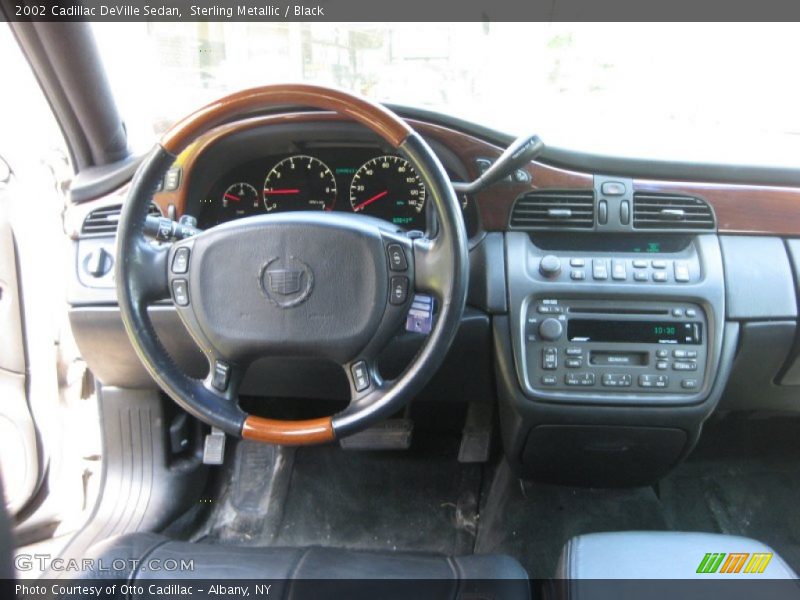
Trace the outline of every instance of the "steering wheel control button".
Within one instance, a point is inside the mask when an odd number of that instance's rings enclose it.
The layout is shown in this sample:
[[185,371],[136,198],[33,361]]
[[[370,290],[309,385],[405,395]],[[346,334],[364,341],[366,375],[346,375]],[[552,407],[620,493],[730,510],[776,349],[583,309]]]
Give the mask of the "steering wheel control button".
[[541,338],[548,341],[554,341],[560,338],[563,332],[563,325],[557,318],[545,318],[540,324],[538,330]]
[[544,277],[553,278],[557,276],[561,271],[561,264],[559,258],[554,255],[546,255],[541,260],[539,266],[539,271]]
[[188,270],[190,249],[186,247],[182,247],[177,249],[174,255],[172,263],[172,272],[176,274],[185,274]]
[[365,361],[359,361],[352,365],[351,370],[353,382],[357,392],[362,392],[370,387],[370,379],[367,367]]
[[229,365],[223,361],[217,360],[214,365],[214,369],[211,383],[212,387],[218,391],[223,392],[227,389],[230,377],[231,370]]
[[400,305],[405,304],[408,294],[409,281],[407,277],[396,276],[391,278],[391,283],[390,304],[395,305]]
[[393,271],[407,271],[408,266],[404,251],[399,244],[391,244],[388,246],[388,250],[390,269]]
[[173,298],[176,305],[184,307],[189,305],[188,282],[183,279],[176,279],[178,280],[173,280],[172,285]]

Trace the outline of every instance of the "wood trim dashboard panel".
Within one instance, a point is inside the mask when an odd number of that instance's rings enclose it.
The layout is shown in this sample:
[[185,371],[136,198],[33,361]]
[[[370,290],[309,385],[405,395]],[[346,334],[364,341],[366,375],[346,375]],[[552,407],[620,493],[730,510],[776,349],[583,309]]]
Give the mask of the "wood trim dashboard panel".
[[[717,216],[719,233],[730,234],[771,235],[789,236],[800,235],[800,188],[775,186],[634,179],[634,191],[689,194],[703,198],[711,204]],[[593,174],[558,167],[535,161],[527,167],[531,182],[502,182],[475,195],[475,199],[483,231],[501,231],[506,230],[513,202],[521,193],[538,189],[591,189],[593,185]],[[204,149],[223,137],[245,129],[264,125],[324,121],[343,121],[348,119],[335,113],[323,112],[298,112],[247,119],[220,126],[203,135],[187,147],[179,156],[177,162],[184,170],[184,178],[178,191],[158,193],[154,199],[164,214],[168,214],[168,207],[172,203],[178,216],[182,215],[186,204],[186,193],[193,165]],[[481,158],[494,159],[502,153],[502,148],[477,137],[440,125],[418,120],[408,119],[408,124],[422,135],[447,147],[459,158],[472,178],[479,176],[477,160]]]

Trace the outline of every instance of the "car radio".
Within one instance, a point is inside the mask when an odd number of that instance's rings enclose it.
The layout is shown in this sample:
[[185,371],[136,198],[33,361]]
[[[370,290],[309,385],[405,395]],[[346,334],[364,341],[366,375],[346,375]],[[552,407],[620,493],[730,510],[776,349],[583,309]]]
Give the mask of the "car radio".
[[694,394],[703,386],[706,369],[708,331],[705,313],[699,305],[685,302],[628,302],[581,299],[541,298],[531,300],[526,308],[524,344],[528,381],[533,388],[545,393],[549,390],[623,394]]

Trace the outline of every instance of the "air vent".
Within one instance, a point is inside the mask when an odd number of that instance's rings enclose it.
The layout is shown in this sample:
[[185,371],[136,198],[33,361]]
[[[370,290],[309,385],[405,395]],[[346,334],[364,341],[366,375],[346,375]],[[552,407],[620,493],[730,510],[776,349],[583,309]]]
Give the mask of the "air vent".
[[713,211],[709,204],[697,197],[656,193],[634,193],[634,229],[698,230],[713,230],[715,226],[715,220]]
[[[110,235],[116,232],[119,219],[122,207],[121,205],[113,205],[92,211],[85,219],[81,229],[81,233],[87,235]],[[162,216],[160,209],[155,204],[151,203],[147,214],[157,216]]]
[[524,229],[592,229],[594,225],[594,193],[590,190],[540,190],[522,195],[516,201],[513,208],[510,221],[511,228]]

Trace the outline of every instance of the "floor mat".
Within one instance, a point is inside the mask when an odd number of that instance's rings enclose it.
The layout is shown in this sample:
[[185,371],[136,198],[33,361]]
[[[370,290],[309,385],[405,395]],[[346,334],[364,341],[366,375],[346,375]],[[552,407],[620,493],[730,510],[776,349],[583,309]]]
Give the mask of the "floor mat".
[[482,510],[476,553],[502,552],[515,556],[534,578],[553,577],[562,545],[574,535],[603,531],[660,530],[714,532],[752,537],[773,547],[796,571],[800,572],[800,447],[797,443],[798,419],[769,419],[759,420],[737,417],[709,424],[691,457],[661,481],[655,488],[599,489],[565,487],[520,482],[513,478],[508,467],[501,465],[495,477],[486,505]]
[[796,570],[800,570],[800,446],[797,442],[797,420],[770,419],[757,421],[738,420],[709,427],[691,458],[663,480],[658,487],[668,523],[673,529],[718,532],[755,538],[770,545]]
[[[267,452],[240,442],[230,479],[225,483],[223,497],[202,537],[208,541],[243,544],[279,546],[301,546],[316,545],[358,549],[426,551],[448,554],[463,554],[472,552],[477,524],[477,508],[481,482],[481,466],[457,463],[458,438],[446,435],[439,437],[416,437],[410,451],[388,452],[343,451],[337,445],[299,448],[290,455],[283,455],[284,466],[275,469],[268,456],[254,458],[253,453]],[[266,484],[263,479],[285,480],[283,485]]]
[[584,533],[630,529],[649,530],[662,530],[668,528],[661,504],[652,488],[609,489],[579,488],[531,483],[522,483],[514,478],[506,464],[501,464],[495,476],[486,506],[482,509],[480,527],[476,545],[476,553],[504,553],[516,557],[533,578],[546,578],[554,575],[562,546],[572,536]]

